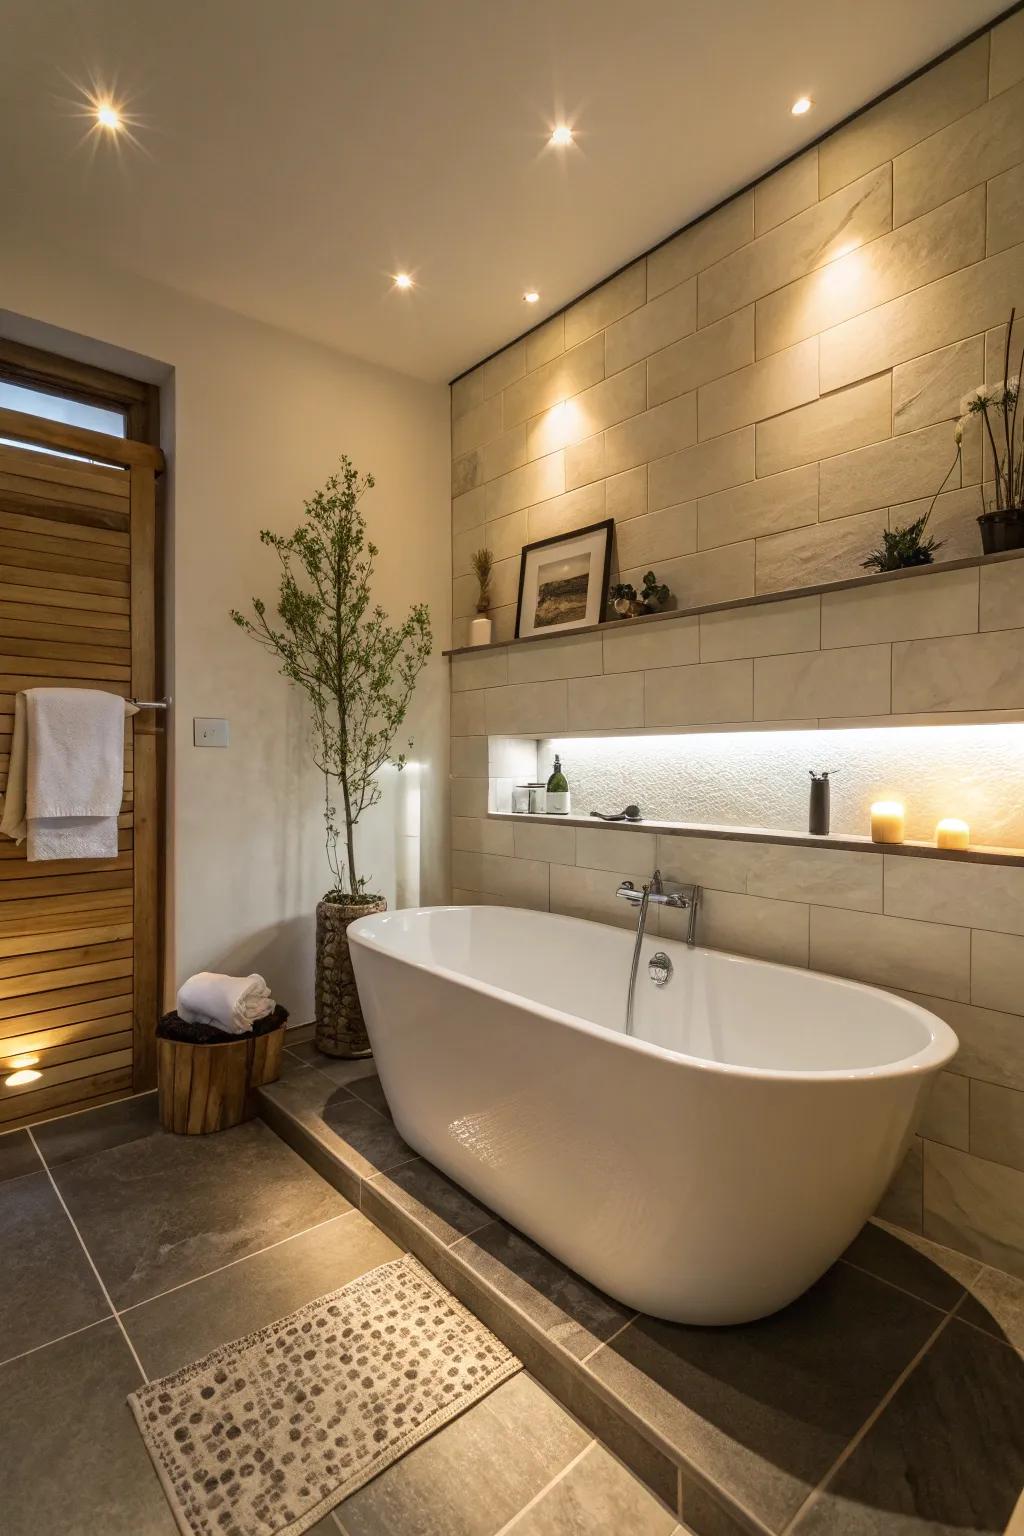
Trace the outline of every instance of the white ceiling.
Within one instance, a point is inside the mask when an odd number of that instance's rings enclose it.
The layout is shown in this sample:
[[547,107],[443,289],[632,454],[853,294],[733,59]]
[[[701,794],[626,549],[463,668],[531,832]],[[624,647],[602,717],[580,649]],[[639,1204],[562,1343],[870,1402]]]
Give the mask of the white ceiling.
[[[1004,9],[999,0],[493,0],[0,0],[0,222],[64,244],[84,259],[115,263],[179,289],[423,378],[444,379],[477,361]],[[91,80],[111,88],[136,122],[137,147],[98,140],[75,110]],[[576,126],[579,147],[560,152],[545,147],[551,124],[562,117]],[[417,276],[414,292],[392,292],[389,274],[405,267]],[[817,105],[801,120],[789,115],[790,102],[805,91]],[[527,285],[539,289],[542,303],[528,310],[520,296]]]

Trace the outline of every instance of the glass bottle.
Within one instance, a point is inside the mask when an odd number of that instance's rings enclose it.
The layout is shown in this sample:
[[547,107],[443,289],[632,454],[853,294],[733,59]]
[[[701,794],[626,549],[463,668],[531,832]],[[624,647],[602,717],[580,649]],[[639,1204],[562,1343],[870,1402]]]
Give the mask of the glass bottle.
[[570,796],[568,783],[560,762],[560,757],[556,754],[553,770],[547,782],[547,811],[551,814],[569,814],[570,806]]

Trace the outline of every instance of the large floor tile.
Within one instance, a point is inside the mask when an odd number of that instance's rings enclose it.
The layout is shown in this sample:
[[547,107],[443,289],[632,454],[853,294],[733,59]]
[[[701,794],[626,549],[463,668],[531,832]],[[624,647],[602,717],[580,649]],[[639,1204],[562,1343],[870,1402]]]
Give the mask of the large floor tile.
[[150,1378],[167,1374],[202,1357],[215,1348],[265,1326],[385,1262],[400,1256],[401,1250],[357,1211],[351,1211],[273,1248],[123,1312],[122,1321]]
[[702,1472],[775,1530],[783,1527],[941,1321],[936,1309],[850,1266],[838,1264],[799,1301],[771,1317],[744,1326],[710,1329],[675,1325],[648,1318],[638,1319],[591,1360],[590,1368]]
[[348,1203],[304,1164],[266,1125],[256,1120],[207,1138],[158,1134],[56,1166],[54,1175],[91,1255],[118,1308],[130,1306],[342,1213]]
[[0,1444],[3,1448],[1,1528],[5,1536],[176,1536],[176,1527],[125,1397],[140,1385],[140,1376],[116,1323],[112,1319],[0,1368]]
[[982,1267],[979,1261],[932,1243],[914,1234],[899,1234],[892,1229],[870,1220],[842,1256],[844,1260],[901,1288],[942,1310],[950,1310],[963,1295],[966,1285],[980,1273]]
[[33,1133],[45,1161],[51,1167],[108,1150],[155,1135],[162,1135],[158,1112],[158,1098],[155,1091],[55,1119],[35,1127]]
[[509,1536],[570,1536],[576,1533],[627,1533],[631,1536],[670,1536],[678,1528],[675,1516],[667,1511],[631,1472],[596,1442],[513,1524]]
[[963,1536],[1002,1536],[1024,1483],[1024,1362],[1017,1353],[954,1318],[897,1392],[866,1436],[796,1525],[799,1536]]
[[589,1436],[533,1380],[521,1373],[411,1452],[344,1503],[337,1511],[348,1536],[492,1536],[586,1446]]
[[1018,1349],[1024,1353],[1024,1280],[989,1268],[984,1268],[969,1287],[971,1294],[959,1310],[958,1316]]
[[0,1183],[39,1171],[42,1165],[28,1134],[23,1128],[0,1135]]
[[494,1221],[493,1214],[421,1157],[394,1168],[390,1173],[377,1175],[365,1185],[362,1194],[363,1207],[372,1217],[381,1200],[389,1201],[421,1223],[447,1246]]
[[379,1078],[376,1074],[367,1075],[351,1079],[348,1084],[349,1090],[353,1095],[361,1099],[382,1114],[390,1118],[391,1112]]
[[0,1360],[5,1360],[111,1315],[106,1301],[45,1171],[41,1170],[0,1184]]
[[312,1041],[288,1047],[289,1052],[299,1060],[328,1076],[336,1085],[344,1086],[359,1079],[376,1076],[376,1065],[372,1057],[356,1058],[333,1058],[319,1051]]
[[399,1135],[390,1117],[382,1114],[350,1093],[343,1097],[339,1094],[331,1098],[324,1107],[323,1116],[326,1125],[348,1145],[355,1155],[351,1160],[363,1178],[367,1178],[378,1172],[386,1172],[414,1158],[416,1154]]

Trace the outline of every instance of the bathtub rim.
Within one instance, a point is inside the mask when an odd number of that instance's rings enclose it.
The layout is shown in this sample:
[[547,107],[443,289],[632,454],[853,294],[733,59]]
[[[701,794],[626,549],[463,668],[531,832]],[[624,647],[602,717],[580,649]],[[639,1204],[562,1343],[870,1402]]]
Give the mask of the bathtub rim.
[[[514,912],[604,931],[614,926],[575,916],[490,904],[460,905],[449,903],[399,909],[360,917],[348,927],[349,942],[430,975],[438,975],[473,992],[513,1006],[526,1007],[549,1022],[670,1063],[681,1064],[698,1071],[744,1079],[792,1083],[872,1083],[887,1079],[924,1077],[946,1067],[959,1050],[959,1039],[946,1021],[919,1004],[880,987],[810,968],[783,964],[698,945],[696,950],[737,962],[802,976],[819,976],[836,985],[886,1000],[900,1012],[920,1016],[930,1037],[920,1051],[876,1065],[805,1070],[762,1067],[715,1061],[665,1047],[615,1030],[528,997],[490,984],[440,964],[428,964],[386,946],[375,932],[400,917],[431,913]],[[665,938],[658,941],[682,947],[682,941]]]

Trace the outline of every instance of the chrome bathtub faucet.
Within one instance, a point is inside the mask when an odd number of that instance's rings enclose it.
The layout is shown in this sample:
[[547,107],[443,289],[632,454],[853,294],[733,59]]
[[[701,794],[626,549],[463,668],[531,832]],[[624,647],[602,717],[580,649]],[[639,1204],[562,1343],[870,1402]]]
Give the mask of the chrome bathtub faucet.
[[[672,884],[671,889],[666,889],[660,870],[656,869],[651,878],[639,891],[630,880],[622,881],[615,894],[639,909],[638,922],[627,995],[625,1022],[625,1035],[634,1034],[634,1010],[635,990],[641,949],[645,933],[647,912],[650,904],[663,905],[679,910],[687,910],[689,914],[686,941],[688,947],[695,946],[697,909],[699,903],[700,887],[694,884],[686,885]],[[659,965],[657,974],[651,968],[651,980],[659,987],[665,985],[671,974],[671,966],[668,962],[667,970]]]

